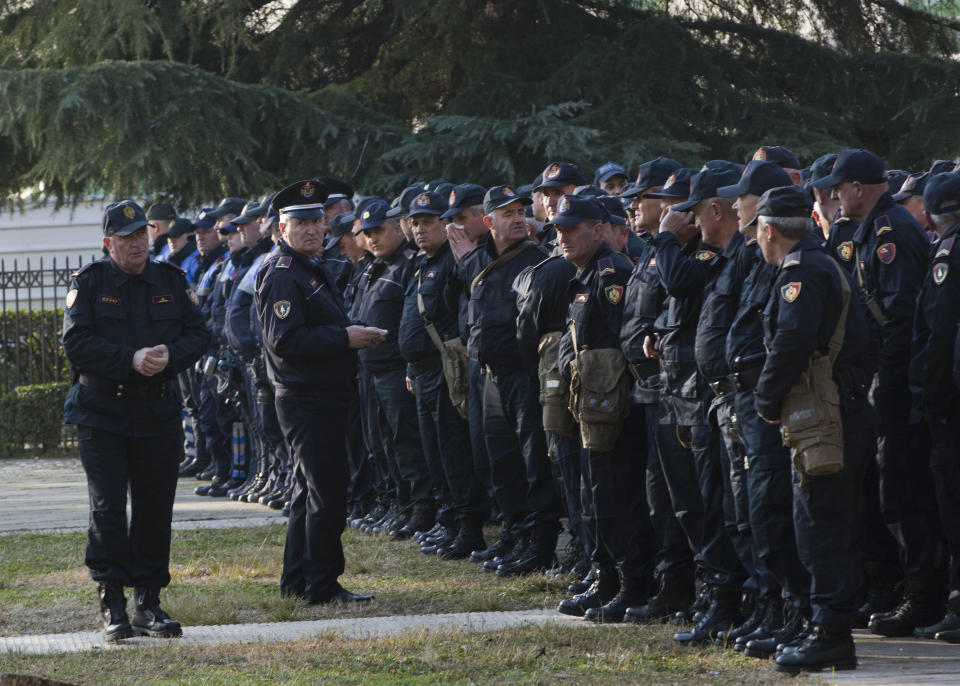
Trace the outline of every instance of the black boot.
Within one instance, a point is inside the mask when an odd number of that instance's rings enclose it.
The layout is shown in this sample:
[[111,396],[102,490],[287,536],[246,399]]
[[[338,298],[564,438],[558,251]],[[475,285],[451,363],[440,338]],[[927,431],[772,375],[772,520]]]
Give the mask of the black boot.
[[473,551],[483,549],[485,545],[482,529],[483,520],[473,517],[464,517],[460,523],[458,534],[451,544],[447,546],[438,547],[436,555],[441,559],[448,560],[457,560],[468,559]]
[[783,599],[778,595],[764,599],[765,611],[756,627],[750,632],[732,638],[734,651],[743,652],[749,642],[756,640],[763,640],[771,637],[784,626],[784,608]]
[[788,673],[817,672],[827,669],[839,671],[856,669],[857,663],[854,643],[849,629],[842,627],[832,627],[824,625],[815,625],[812,631],[794,651],[781,653],[776,659],[775,670]]
[[[929,626],[942,618],[943,606],[943,599],[939,593],[931,593],[931,586],[908,582],[905,599],[897,607],[893,612],[872,615],[868,627],[871,633],[889,637],[913,636],[915,628]],[[937,589],[935,583],[932,589]]]
[[558,535],[556,529],[544,526],[533,531],[531,536],[530,543],[522,555],[515,562],[504,563],[497,567],[496,575],[503,577],[518,576],[546,570],[551,567],[555,559],[555,551]]
[[863,572],[861,585],[863,589],[863,597],[853,618],[853,628],[867,628],[873,616],[880,614],[891,614],[902,600],[904,581],[899,566],[888,562],[870,560],[863,562]]
[[560,613],[572,616],[584,616],[587,611],[593,608],[598,608],[612,600],[618,594],[620,587],[619,576],[612,570],[605,573],[599,572],[595,581],[585,592],[575,595],[571,598],[563,600],[559,603],[558,609]]
[[708,590],[711,600],[709,606],[691,630],[674,634],[674,641],[684,645],[692,645],[701,644],[714,638],[719,631],[728,630],[744,621],[740,611],[741,592],[739,588],[732,588],[714,585]]
[[914,631],[914,635],[920,638],[927,638],[931,639],[936,638],[938,633],[960,630],[960,614],[949,608],[944,618],[935,624],[929,626],[917,627]]
[[100,609],[104,631],[104,639],[108,642],[114,642],[133,637],[134,634],[130,624],[126,610],[126,601],[122,584],[115,582],[101,582],[98,587],[98,592],[100,603]]
[[753,610],[749,617],[741,624],[729,630],[725,630],[718,632],[714,640],[717,645],[723,647],[734,647],[736,640],[740,637],[754,632],[761,623],[768,612],[768,607],[772,601],[772,598],[768,596],[757,596],[753,604]]
[[628,622],[644,624],[664,622],[679,612],[689,608],[694,600],[694,575],[692,569],[686,572],[664,572],[660,577],[660,586],[657,594],[653,596],[643,606],[627,608],[624,619]]
[[808,634],[810,630],[809,619],[810,607],[798,607],[792,605],[787,609],[786,620],[781,628],[776,631],[769,637],[753,639],[747,642],[743,651],[745,655],[756,658],[766,659],[776,654],[779,647],[800,640]]
[[697,624],[710,606],[711,600],[711,586],[701,582],[699,588],[692,603],[688,608],[679,610],[675,615],[673,621],[677,624],[682,625],[690,623]]
[[134,616],[131,625],[134,632],[139,635],[161,638],[170,638],[182,636],[182,629],[180,623],[172,619],[160,608],[159,601],[160,587],[139,587],[134,588]]
[[584,592],[596,581],[599,571],[597,567],[591,566],[585,575],[580,580],[572,582],[568,587],[568,592],[575,595]]
[[433,503],[429,501],[419,501],[414,504],[412,514],[402,527],[394,529],[389,532],[389,538],[394,541],[409,540],[418,531],[428,531],[433,525],[436,518]]
[[501,529],[501,534],[497,541],[488,547],[481,550],[475,550],[471,552],[469,560],[474,563],[481,563],[489,561],[496,557],[501,557],[511,550],[516,545],[516,538],[510,530],[510,526],[504,525]]
[[485,572],[496,572],[500,565],[513,563],[523,555],[526,549],[530,544],[530,540],[527,534],[521,534],[516,537],[513,547],[511,548],[501,556],[494,557],[484,562],[482,567]]
[[588,609],[583,616],[588,621],[599,623],[618,623],[623,622],[627,607],[636,606],[642,603],[646,594],[646,584],[640,579],[625,577],[621,573],[621,586],[620,591],[615,597],[605,604],[599,607]]
[[213,476],[210,483],[198,486],[193,490],[196,495],[204,496],[208,495],[212,488],[219,488],[229,481],[229,477]]
[[435,536],[428,537],[422,540],[421,544],[420,553],[427,555],[436,555],[441,548],[449,547],[457,537],[458,531],[458,527],[454,526],[442,527],[440,532]]

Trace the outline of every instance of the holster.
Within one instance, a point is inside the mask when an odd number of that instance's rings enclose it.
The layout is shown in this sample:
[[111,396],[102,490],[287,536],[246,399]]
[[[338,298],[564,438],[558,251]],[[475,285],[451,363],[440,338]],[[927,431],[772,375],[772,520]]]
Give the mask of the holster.
[[561,332],[550,332],[541,337],[538,347],[539,360],[538,373],[540,386],[539,397],[542,408],[542,418],[544,430],[552,434],[572,437],[576,437],[577,425],[569,409],[569,387],[566,380],[560,375],[558,349],[561,336]]

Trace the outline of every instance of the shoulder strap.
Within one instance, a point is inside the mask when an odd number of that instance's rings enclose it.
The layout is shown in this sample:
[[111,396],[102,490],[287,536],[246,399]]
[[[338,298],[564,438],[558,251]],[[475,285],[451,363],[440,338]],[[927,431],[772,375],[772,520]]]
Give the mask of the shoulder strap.
[[828,345],[831,368],[835,363],[845,337],[846,322],[849,308],[849,303],[851,296],[851,289],[842,268],[836,261],[831,258],[830,261],[834,266],[840,279],[842,290],[842,303],[843,303],[838,322]]
[[[422,275],[418,272],[417,281],[417,304],[418,312],[424,322],[424,326],[427,333],[433,343],[442,354],[444,351],[444,346],[443,341],[434,323],[426,318],[426,309],[424,300],[420,291],[422,282]],[[421,273],[423,268],[421,266]]]
[[469,289],[471,293],[483,278],[492,272],[501,267],[516,257],[526,248],[530,246],[536,246],[536,244],[528,240],[523,240],[499,256],[484,267],[476,276],[472,281]]
[[[866,287],[862,268],[862,264],[859,258],[858,247],[854,248],[854,262],[859,284],[866,296],[866,305],[868,310],[880,326],[885,325],[885,317],[879,304],[873,296],[868,291]],[[845,288],[849,287],[844,278],[843,284]]]

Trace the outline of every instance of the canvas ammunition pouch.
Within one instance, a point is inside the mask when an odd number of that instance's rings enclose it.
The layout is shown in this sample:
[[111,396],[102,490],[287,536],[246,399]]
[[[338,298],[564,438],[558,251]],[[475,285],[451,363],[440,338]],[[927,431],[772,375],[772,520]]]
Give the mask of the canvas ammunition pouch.
[[571,323],[570,327],[576,357],[570,364],[571,376],[569,400],[570,411],[579,424],[583,448],[596,451],[609,451],[613,449],[622,430],[624,421],[629,415],[629,394],[631,379],[625,358],[620,350],[614,348],[578,350],[575,326]]
[[569,387],[566,380],[560,375],[558,349],[561,336],[561,332],[550,332],[541,337],[538,347],[539,359],[538,373],[540,386],[539,397],[542,408],[543,427],[545,431],[557,435],[576,437],[577,425],[569,409]]
[[417,305],[428,335],[441,355],[442,370],[448,389],[448,393],[452,404],[463,419],[469,419],[469,391],[470,369],[466,347],[457,335],[444,342],[433,323],[426,318],[425,302],[420,292],[420,283],[418,278]]
[[833,368],[844,339],[847,314],[851,295],[850,288],[840,266],[833,263],[838,272],[843,290],[842,307],[838,323],[829,343],[827,356],[814,350],[808,368],[784,398],[781,410],[782,433],[784,444],[791,449],[794,465],[801,474],[817,476],[836,474],[842,470],[844,465],[843,434],[839,389],[833,374]]

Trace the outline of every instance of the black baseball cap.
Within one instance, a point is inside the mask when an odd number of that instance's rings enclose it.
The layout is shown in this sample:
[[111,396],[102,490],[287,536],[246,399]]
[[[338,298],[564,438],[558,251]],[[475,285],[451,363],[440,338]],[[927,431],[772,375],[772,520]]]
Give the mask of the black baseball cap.
[[608,218],[608,214],[595,196],[580,196],[568,194],[561,197],[557,205],[557,211],[552,224],[561,227],[573,227],[586,220],[593,219],[604,221]]
[[364,231],[378,227],[383,224],[386,219],[388,219],[387,214],[390,208],[389,204],[384,200],[378,198],[364,207],[360,216],[361,221],[360,230]]
[[934,175],[928,178],[923,193],[924,208],[927,212],[934,215],[960,211],[960,176],[949,172]]
[[952,172],[954,168],[955,162],[950,160],[935,160],[928,171],[931,177],[937,174],[945,172]]
[[167,238],[173,238],[188,234],[193,231],[193,224],[189,219],[179,217],[173,220],[166,234]]
[[606,181],[615,176],[620,175],[627,179],[628,176],[626,170],[620,165],[612,161],[602,164],[595,172],[594,181],[594,185],[598,185]]
[[223,199],[217,207],[207,213],[208,218],[217,219],[227,214],[232,214],[237,215],[241,213],[246,202],[243,198],[228,197]]
[[407,212],[408,217],[419,215],[429,215],[442,216],[449,208],[447,200],[448,195],[438,191],[423,191],[413,197],[409,204]]
[[744,170],[739,180],[736,184],[721,187],[717,189],[717,197],[730,198],[748,194],[761,196],[766,191],[771,188],[789,185],[792,181],[788,173],[781,167],[775,163],[767,161],[751,161]]
[[751,161],[767,161],[772,162],[780,167],[799,170],[802,166],[795,154],[787,148],[782,146],[761,146],[754,153]]
[[594,185],[583,185],[575,188],[573,194],[579,196],[583,196],[600,197],[609,195],[608,193],[598,186]]
[[169,203],[162,202],[151,205],[146,212],[146,218],[149,220],[174,220],[177,216],[177,212],[173,205]]
[[696,172],[690,168],[683,167],[678,169],[669,175],[663,184],[662,190],[657,192],[648,193],[646,197],[651,198],[688,198],[690,191],[690,183],[693,176]]
[[424,183],[418,183],[406,187],[394,200],[391,205],[391,209],[388,213],[388,218],[394,218],[406,215],[412,198],[424,191]]
[[606,211],[608,215],[607,219],[611,224],[622,225],[626,225],[625,211],[619,198],[614,196],[606,195],[596,197],[596,199]]
[[243,208],[242,212],[230,221],[230,223],[240,226],[255,220],[267,213],[267,206],[263,206],[257,201],[249,201]]
[[823,190],[832,188],[843,182],[852,181],[857,181],[864,184],[881,184],[887,181],[885,166],[882,160],[872,152],[862,149],[850,149],[843,151],[839,154],[830,174],[812,183],[814,187]]
[[641,193],[651,188],[656,187],[663,186],[671,175],[683,167],[679,162],[672,159],[663,157],[658,157],[640,165],[637,177],[635,183],[635,194]]
[[323,216],[323,204],[328,196],[329,191],[324,183],[315,178],[296,182],[279,191],[270,205],[281,215],[286,214],[292,217],[302,219],[316,219]]
[[102,220],[102,228],[104,236],[127,236],[145,227],[148,223],[147,218],[142,208],[132,200],[124,200],[119,202],[111,203],[106,207]]
[[580,169],[577,165],[565,162],[555,162],[548,165],[542,173],[540,183],[535,187],[534,191],[539,191],[543,189],[561,187],[572,185],[577,186],[585,185],[586,182]]
[[688,211],[694,207],[703,200],[711,198],[718,197],[718,189],[736,183],[739,175],[732,167],[725,168],[704,169],[693,175],[691,179],[689,196],[688,200],[671,206],[672,211]]
[[740,164],[727,160],[718,159],[705,162],[700,171],[706,170],[723,171],[732,170],[738,178],[745,169],[745,165]]
[[486,193],[483,202],[484,214],[489,215],[495,210],[502,208],[515,202],[520,202],[523,206],[532,205],[532,199],[519,194],[513,187],[505,185],[491,187]]
[[791,183],[787,185],[771,188],[763,192],[757,205],[756,215],[748,225],[755,223],[761,215],[768,217],[811,217],[813,206],[809,192],[798,186]]
[[817,158],[810,167],[810,175],[809,180],[811,183],[819,180],[829,175],[838,157],[838,153],[829,153]]
[[898,193],[910,175],[906,170],[887,170],[887,177],[888,189],[891,194]]
[[451,189],[448,198],[448,208],[441,216],[442,219],[451,218],[465,209],[475,206],[482,205],[486,189],[482,186],[475,184],[460,184]]
[[325,243],[324,249],[329,250],[338,243],[342,236],[348,234],[352,234],[352,229],[356,214],[352,211],[338,213],[331,221],[331,231],[330,235]]
[[900,189],[892,197],[894,201],[899,202],[916,195],[923,196],[926,183],[931,176],[928,171],[915,174],[909,175],[903,183]]
[[201,209],[197,216],[193,222],[193,227],[201,229],[210,229],[215,225],[216,221],[215,219],[210,217],[208,213],[215,208],[206,207]]

